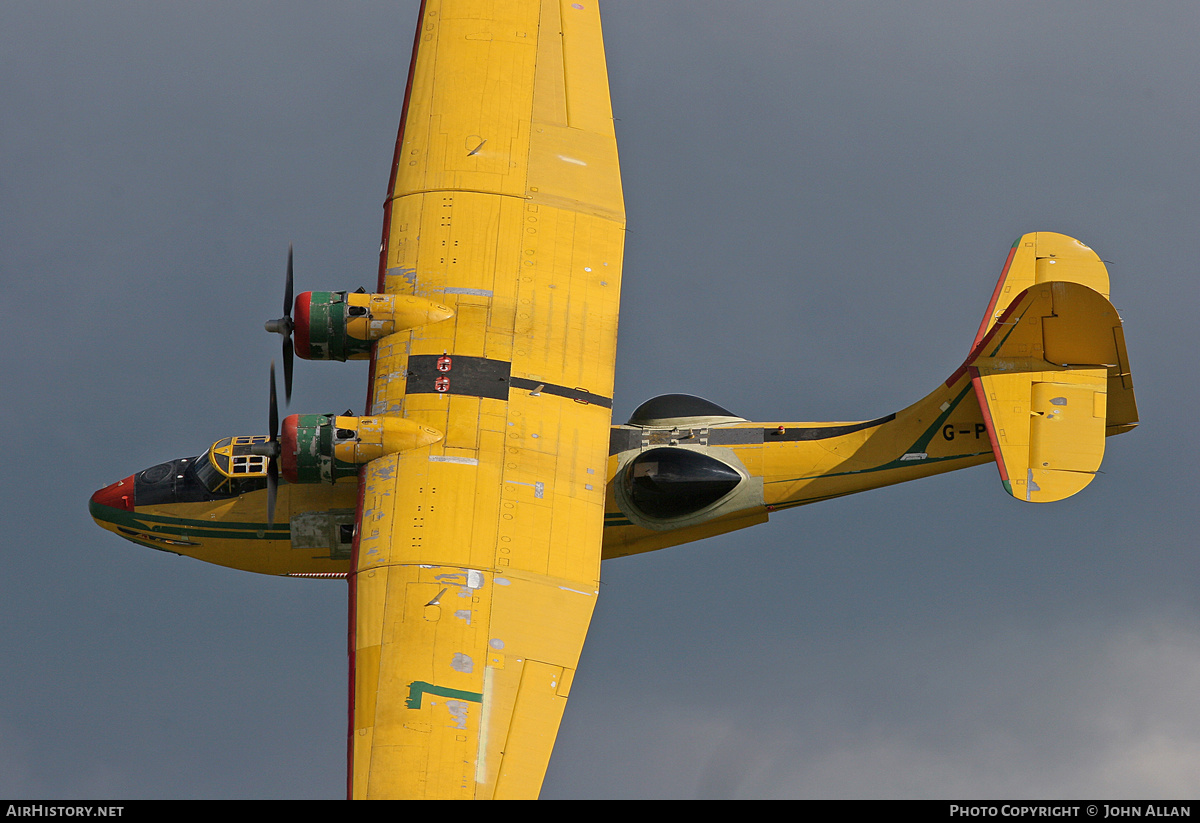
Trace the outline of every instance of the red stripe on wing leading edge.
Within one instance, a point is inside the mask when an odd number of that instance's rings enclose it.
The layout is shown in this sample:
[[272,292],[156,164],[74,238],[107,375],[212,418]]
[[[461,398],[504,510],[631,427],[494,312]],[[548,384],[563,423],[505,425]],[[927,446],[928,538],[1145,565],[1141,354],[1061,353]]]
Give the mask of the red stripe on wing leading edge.
[[356,667],[356,628],[357,568],[359,553],[360,531],[365,498],[365,478],[368,468],[364,464],[359,471],[359,481],[358,498],[356,509],[356,526],[352,543],[351,567],[348,576],[348,622],[347,631],[348,653],[348,723],[347,746],[347,799],[353,799],[353,751],[355,731],[354,716],[356,689],[355,681]]
[[[406,122],[408,114],[418,53],[426,13],[426,0],[422,0],[419,10],[401,115],[398,128],[398,134],[394,150],[386,199],[385,199],[376,293],[385,293],[385,276],[387,267],[388,244],[390,233],[391,212]],[[372,415],[371,405],[376,369],[375,346],[372,346],[365,411],[365,415]]]
[[383,293],[385,282],[387,247],[389,236],[392,199],[394,195],[404,134],[404,129],[408,114],[418,53],[425,16],[426,2],[422,0],[419,11],[402,109],[398,130],[398,134],[393,156],[386,199],[384,206],[384,217],[378,273],[377,293]]
[[[353,797],[353,760],[355,695],[357,566],[359,553],[359,535],[365,496],[365,477],[367,465],[359,470],[359,493],[356,514],[356,527],[352,546],[351,571],[348,577],[348,717],[346,799]],[[385,202],[381,244],[378,268],[377,293],[384,293],[392,205],[406,121],[408,114],[419,47],[425,19],[426,3],[422,0],[418,14],[404,98]],[[365,414],[370,415],[376,368],[376,347],[372,345],[365,409]]]

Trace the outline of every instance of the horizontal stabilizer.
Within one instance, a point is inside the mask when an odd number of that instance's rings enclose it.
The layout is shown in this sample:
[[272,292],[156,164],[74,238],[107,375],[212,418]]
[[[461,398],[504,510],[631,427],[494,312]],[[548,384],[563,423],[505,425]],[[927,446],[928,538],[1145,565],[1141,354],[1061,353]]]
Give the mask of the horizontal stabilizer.
[[[1031,285],[1005,299],[1005,308],[995,316],[987,333],[977,342],[968,364],[1004,486],[1016,498],[1031,502],[1049,502],[1065,498],[1087,486],[1102,463],[1105,435],[1129,429],[1137,420],[1119,315],[1103,294],[1080,282],[1047,281]],[[1112,420],[1109,407],[1110,387],[1120,392],[1120,420]],[[1087,279],[1097,286],[1094,268],[1087,267]]]

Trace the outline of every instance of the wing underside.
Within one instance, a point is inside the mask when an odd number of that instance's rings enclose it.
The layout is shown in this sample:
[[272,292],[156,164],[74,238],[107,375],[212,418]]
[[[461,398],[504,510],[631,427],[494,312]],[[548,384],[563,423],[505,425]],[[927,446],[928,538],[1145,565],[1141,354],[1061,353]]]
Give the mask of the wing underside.
[[624,222],[624,214],[599,20],[595,4],[536,0],[428,0],[422,7],[386,213],[380,290],[429,298],[455,308],[455,318],[382,339],[374,351],[367,413],[407,417],[445,433],[440,443],[378,459],[364,468],[351,590],[352,681],[349,793],[353,797],[536,797],[580,654],[598,586]]

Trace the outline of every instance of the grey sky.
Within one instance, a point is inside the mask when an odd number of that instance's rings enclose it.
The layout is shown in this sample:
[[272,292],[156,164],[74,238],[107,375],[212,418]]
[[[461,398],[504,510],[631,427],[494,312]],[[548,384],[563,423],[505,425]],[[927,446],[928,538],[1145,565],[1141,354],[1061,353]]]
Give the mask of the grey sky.
[[[1143,426],[1109,442],[1103,474],[1074,499],[1043,507],[1007,498],[991,465],[781,514],[767,526],[604,566],[602,594],[543,793],[553,797],[955,796],[960,797],[1194,797],[1200,790],[1200,642],[1196,547],[1196,288],[1198,13],[1193,3],[737,3],[609,0],[602,7],[629,220],[614,418],[655,394],[686,390],[756,419],[868,420],[909,404],[950,373],[965,354],[1012,239],[1039,228],[1075,235],[1112,263],[1113,300],[1124,316]],[[265,428],[267,366],[278,345],[260,327],[278,312],[287,243],[296,243],[297,288],[352,288],[373,283],[387,173],[401,102],[417,3],[9,3],[0,5],[0,287],[10,352],[0,365],[10,453],[5,461],[0,734],[0,797],[341,797],[345,779],[345,584],[255,577],[137,548],[95,528],[85,508],[92,490],[163,459],[197,453],[218,437]],[[299,363],[291,411],[361,409],[367,376],[361,364]]]

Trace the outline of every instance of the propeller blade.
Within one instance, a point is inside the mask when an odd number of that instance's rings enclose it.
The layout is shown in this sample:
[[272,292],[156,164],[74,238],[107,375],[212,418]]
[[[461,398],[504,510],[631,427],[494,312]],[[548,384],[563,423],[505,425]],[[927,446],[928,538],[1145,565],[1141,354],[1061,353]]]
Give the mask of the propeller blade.
[[290,402],[294,356],[294,347],[291,337],[294,327],[294,322],[291,315],[294,301],[293,274],[293,249],[290,243],[286,274],[283,315],[279,318],[265,322],[265,328],[268,332],[280,334],[283,338],[284,379],[285,383],[285,402]]
[[279,425],[275,379],[275,366],[273,360],[270,369],[269,416],[269,435],[267,443],[254,443],[249,446],[249,453],[267,457],[268,501],[268,514],[269,528],[273,527],[275,506],[279,481],[279,469],[278,464],[282,449],[279,437]]
[[293,252],[292,245],[289,243],[289,250],[283,312],[284,316],[290,318],[293,306]]
[[278,477],[279,473],[277,459],[273,457],[268,460],[267,476],[268,482],[268,529],[273,528],[275,507],[278,487]]
[[[270,367],[270,377],[269,426],[270,438],[268,442],[268,464],[267,468],[268,484],[268,518],[269,528],[273,527],[278,484],[278,458],[280,451],[278,436],[279,428],[274,360]],[[285,341],[290,344],[290,340]]]
[[292,390],[294,347],[291,337],[286,337],[283,342],[283,359],[285,390],[285,403],[290,403],[290,397]]
[[272,359],[270,370],[270,390],[269,421],[270,441],[273,442],[277,441],[278,431],[278,415],[276,391],[275,384],[275,367],[274,362]]

